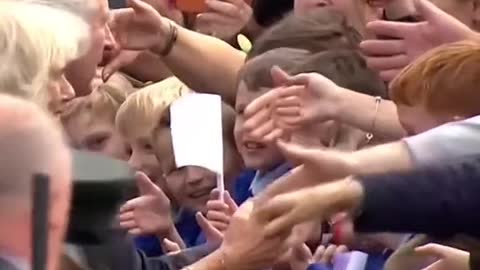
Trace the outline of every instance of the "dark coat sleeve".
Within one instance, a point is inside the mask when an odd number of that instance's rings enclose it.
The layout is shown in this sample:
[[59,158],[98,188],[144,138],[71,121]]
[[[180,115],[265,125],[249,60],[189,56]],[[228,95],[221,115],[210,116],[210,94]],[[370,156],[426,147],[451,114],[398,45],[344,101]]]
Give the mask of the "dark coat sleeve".
[[385,175],[364,176],[358,177],[364,188],[365,194],[361,215],[355,221],[355,227],[357,231],[366,232],[403,232],[422,233],[441,236],[449,236],[455,233],[463,233],[480,238],[480,217],[479,213],[480,205],[480,156],[475,156],[449,163],[420,169],[406,173],[397,173]]

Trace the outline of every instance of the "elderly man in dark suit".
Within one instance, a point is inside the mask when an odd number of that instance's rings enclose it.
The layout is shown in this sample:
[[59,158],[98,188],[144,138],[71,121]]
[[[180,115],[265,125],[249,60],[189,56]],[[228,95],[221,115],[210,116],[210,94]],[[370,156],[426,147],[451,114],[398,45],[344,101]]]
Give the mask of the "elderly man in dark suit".
[[60,253],[68,219],[71,182],[71,160],[70,153],[63,139],[61,132],[56,123],[34,104],[12,97],[0,95],[0,146],[2,153],[0,157],[0,269],[30,269],[32,253],[32,220],[31,215],[32,209],[32,191],[33,175],[41,173],[50,175],[50,203],[48,219],[48,256],[47,261],[48,269],[56,269],[58,257]]

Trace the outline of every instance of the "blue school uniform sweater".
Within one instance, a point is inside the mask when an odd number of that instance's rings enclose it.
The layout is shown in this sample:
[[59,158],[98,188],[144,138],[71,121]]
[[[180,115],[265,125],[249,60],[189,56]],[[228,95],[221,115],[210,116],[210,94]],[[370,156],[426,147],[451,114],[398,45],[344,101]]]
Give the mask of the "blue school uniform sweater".
[[[201,230],[195,219],[195,214],[191,211],[184,209],[179,211],[177,222],[175,224],[176,229],[184,242],[187,248],[199,245],[204,243],[205,239],[201,233]],[[159,239],[153,235],[148,236],[140,236],[135,239],[136,247],[144,252],[146,256],[150,257],[154,257],[164,255]]]
[[[192,247],[203,244],[206,240],[199,226],[196,221],[194,212],[183,209],[180,213],[175,226],[187,247]],[[252,197],[251,193],[249,189],[255,176],[255,171],[251,170],[246,170],[239,175],[235,181],[234,194],[232,194],[234,200],[239,205],[246,201],[248,198]],[[159,239],[155,236],[140,236],[135,239],[136,247],[144,252],[147,257],[152,257],[164,255]]]

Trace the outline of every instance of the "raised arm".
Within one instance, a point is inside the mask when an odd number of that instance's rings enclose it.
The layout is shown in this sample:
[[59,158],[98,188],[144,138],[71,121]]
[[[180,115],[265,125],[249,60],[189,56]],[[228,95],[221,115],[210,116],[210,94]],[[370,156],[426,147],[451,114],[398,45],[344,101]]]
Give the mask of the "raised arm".
[[188,30],[163,17],[149,5],[139,0],[128,0],[130,8],[115,12],[114,20],[116,38],[124,50],[150,50],[155,54],[161,57],[172,73],[180,79],[195,91],[219,94],[230,104],[234,104],[236,93],[236,76],[245,59],[245,54],[237,50],[225,42],[215,38]]

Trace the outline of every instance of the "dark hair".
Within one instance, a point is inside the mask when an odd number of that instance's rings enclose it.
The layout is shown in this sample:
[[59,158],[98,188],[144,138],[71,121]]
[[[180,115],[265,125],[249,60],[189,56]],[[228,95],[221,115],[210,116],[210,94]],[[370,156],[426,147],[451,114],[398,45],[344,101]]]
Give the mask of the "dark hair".
[[324,51],[333,48],[357,48],[361,38],[360,34],[353,28],[349,26],[344,15],[329,7],[323,7],[315,10],[305,16],[298,16],[291,14],[264,32],[255,42],[254,46],[247,56],[247,60],[253,58],[273,49],[284,47],[302,49],[307,50],[313,53]]
[[274,24],[280,20],[289,12],[293,10],[294,4],[294,0],[254,0],[253,5],[252,3],[253,9],[253,16],[258,25],[264,27],[268,27]]
[[292,75],[303,73],[309,73],[313,72],[321,74],[334,82],[341,87],[372,96],[380,96],[383,98],[387,98],[387,91],[385,83],[379,78],[377,74],[368,68],[364,59],[357,50],[345,49],[333,49],[315,54],[299,65],[296,65],[289,73]]
[[277,49],[271,50],[246,62],[240,70],[238,74],[238,81],[237,86],[241,81],[245,82],[249,91],[257,91],[261,88],[273,88],[274,85],[271,74],[271,69],[276,65],[288,73],[290,73],[295,66],[306,61],[311,54],[309,51],[290,48],[279,48]]

